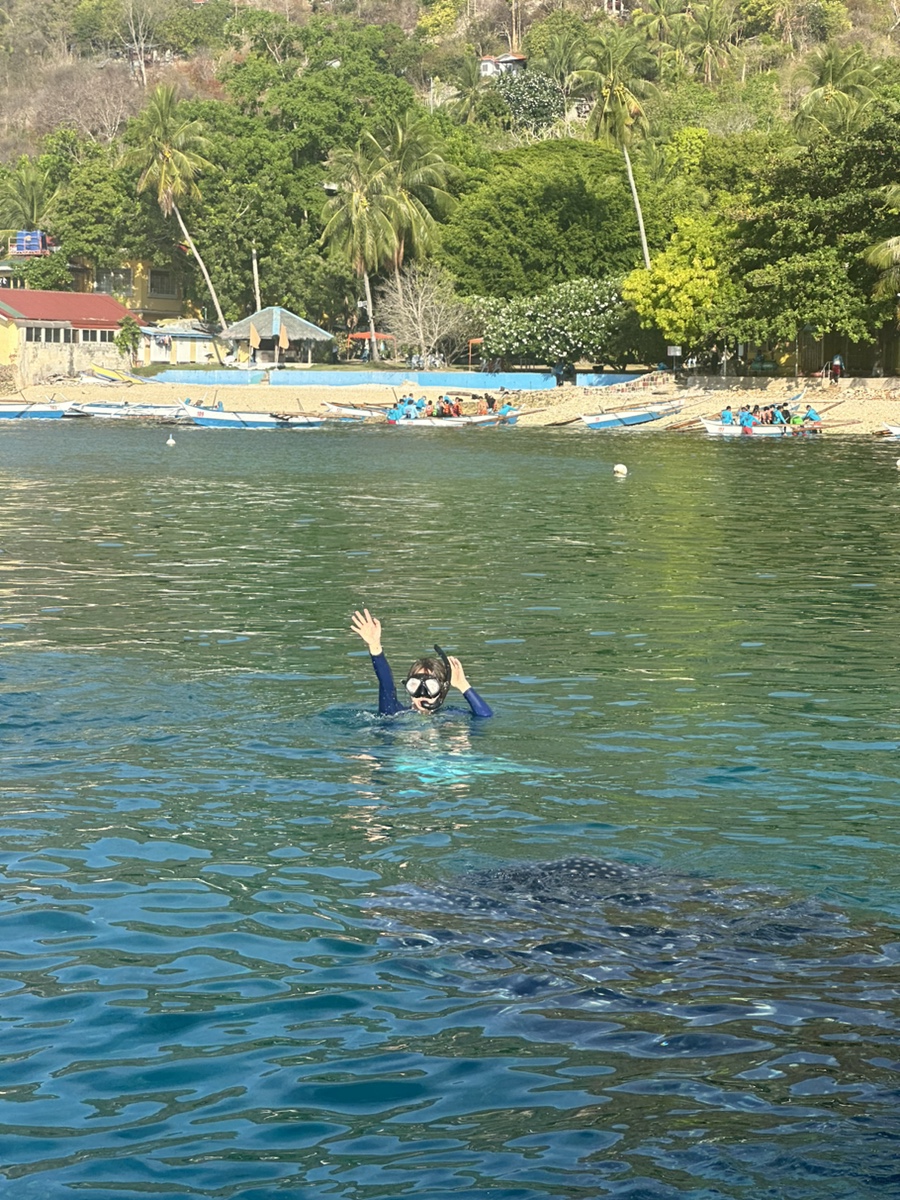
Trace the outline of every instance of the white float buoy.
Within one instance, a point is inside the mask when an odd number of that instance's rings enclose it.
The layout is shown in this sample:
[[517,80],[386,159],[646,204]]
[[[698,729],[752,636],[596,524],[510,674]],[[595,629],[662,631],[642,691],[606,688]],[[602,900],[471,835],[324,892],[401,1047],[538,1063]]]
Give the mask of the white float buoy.
[[170,447],[176,444],[175,440],[171,432],[165,444]]
[[614,475],[621,477],[628,475],[628,469],[626,465],[620,463],[614,465],[613,470]]
[[900,469],[900,459],[899,457],[896,461],[896,466],[899,471]]

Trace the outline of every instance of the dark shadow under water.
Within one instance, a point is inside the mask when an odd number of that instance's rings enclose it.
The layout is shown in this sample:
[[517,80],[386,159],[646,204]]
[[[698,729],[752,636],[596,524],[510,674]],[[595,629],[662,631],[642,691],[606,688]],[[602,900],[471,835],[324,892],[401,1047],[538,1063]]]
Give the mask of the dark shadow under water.
[[[399,887],[369,899],[384,937],[393,949],[393,969],[438,981],[457,1006],[495,1001],[483,1030],[566,1054],[566,1072],[595,1078],[599,1104],[610,1100],[615,1113],[597,1111],[597,1127],[614,1120],[622,1151],[652,1160],[656,1184],[646,1195],[825,1197],[900,1195],[900,1088],[900,945],[895,928],[858,922],[836,906],[774,889],[719,883],[622,863],[574,857],[470,872],[444,884]],[[676,1182],[684,1171],[724,1188],[682,1193]]]

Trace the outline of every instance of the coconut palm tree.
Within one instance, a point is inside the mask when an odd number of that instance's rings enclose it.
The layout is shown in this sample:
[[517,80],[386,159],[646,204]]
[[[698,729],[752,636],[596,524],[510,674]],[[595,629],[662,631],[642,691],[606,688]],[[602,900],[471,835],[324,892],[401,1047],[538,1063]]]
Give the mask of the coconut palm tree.
[[481,65],[478,59],[466,56],[457,74],[455,82],[456,89],[451,99],[450,106],[452,112],[458,119],[467,124],[475,122],[478,107],[486,92],[488,82],[481,72]]
[[642,30],[650,43],[655,45],[657,58],[660,62],[667,46],[672,44],[674,31],[678,23],[678,18],[684,14],[684,0],[641,0],[641,7],[634,11],[632,20],[634,28]]
[[855,131],[865,117],[874,97],[872,86],[875,79],[875,70],[870,66],[864,51],[859,46],[844,50],[834,44],[828,44],[815,51],[804,65],[797,70],[794,77],[809,88],[800,105],[795,118],[795,126],[801,134],[809,138],[819,133],[846,134]]
[[408,249],[418,256],[433,247],[436,225],[435,214],[447,213],[455,200],[445,188],[452,170],[441,153],[427,118],[407,112],[377,135],[367,134],[362,141],[363,150],[371,157],[373,165],[380,167],[385,202],[390,208],[395,243],[393,265],[398,287],[402,287],[400,273]]
[[135,120],[130,131],[133,146],[123,157],[124,164],[139,168],[138,193],[150,187],[155,189],[159,206],[165,216],[175,215],[183,236],[201,270],[222,328],[227,327],[218,297],[205,264],[188,230],[178,204],[182,198],[199,199],[200,192],[195,178],[203,171],[214,167],[203,155],[209,146],[200,121],[185,119],[173,86],[160,85],[153,92],[147,106]]
[[692,12],[693,21],[690,27],[689,39],[703,76],[704,83],[711,86],[733,50],[736,30],[734,10],[729,0],[710,0],[707,4],[698,5]]
[[[893,236],[871,247],[866,253],[865,257],[868,262],[879,269],[882,273],[876,288],[876,295],[897,297],[900,293],[900,236]],[[892,185],[885,189],[884,195],[887,206],[900,212],[900,185]]]
[[47,172],[42,172],[28,157],[22,157],[12,171],[0,177],[0,235],[5,237],[19,230],[37,230],[46,231],[51,224],[54,207],[60,196],[60,189],[53,189]]
[[329,186],[334,191],[324,206],[324,226],[322,241],[347,260],[364,284],[373,361],[378,361],[374,312],[370,275],[395,258],[396,244],[394,221],[397,205],[385,160],[372,152],[371,146],[362,142],[355,148],[344,147],[333,150],[327,160]]
[[549,39],[543,52],[533,57],[528,65],[530,69],[546,76],[556,82],[562,90],[567,100],[580,94],[584,89],[584,82],[579,72],[583,69],[589,69],[591,65],[589,56],[586,49],[584,32],[570,28],[563,28],[554,33]]
[[639,98],[647,86],[644,75],[653,65],[652,56],[642,40],[626,27],[610,24],[588,49],[591,60],[591,67],[580,72],[584,81],[592,86],[596,99],[588,120],[588,132],[596,139],[610,142],[622,150],[637,218],[645,267],[650,270],[650,259],[642,212],[628,148],[635,131],[646,129],[647,119]]

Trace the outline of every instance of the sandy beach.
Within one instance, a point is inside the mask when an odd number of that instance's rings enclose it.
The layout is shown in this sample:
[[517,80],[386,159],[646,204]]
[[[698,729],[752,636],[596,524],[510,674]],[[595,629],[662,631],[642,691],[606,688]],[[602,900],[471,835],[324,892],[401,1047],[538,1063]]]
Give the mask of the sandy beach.
[[[848,378],[836,387],[820,380],[769,379],[761,381],[693,379],[678,383],[652,376],[643,387],[640,382],[601,388],[584,388],[569,384],[557,389],[517,393],[515,399],[522,410],[538,410],[520,418],[521,426],[545,426],[577,421],[580,414],[679,400],[683,406],[679,414],[653,423],[649,428],[683,427],[690,418],[716,417],[726,405],[763,404],[790,399],[806,388],[804,399],[823,412],[825,427],[846,436],[871,436],[884,429],[885,422],[900,426],[900,378],[867,379]],[[334,387],[203,386],[199,379],[196,385],[180,385],[150,382],[145,385],[92,385],[32,386],[18,393],[31,403],[51,398],[75,402],[176,403],[181,400],[245,411],[327,414],[325,403],[363,404],[389,407],[404,389],[380,385]],[[410,386],[408,391],[435,401],[444,389]],[[475,412],[475,403],[461,391],[464,412]]]

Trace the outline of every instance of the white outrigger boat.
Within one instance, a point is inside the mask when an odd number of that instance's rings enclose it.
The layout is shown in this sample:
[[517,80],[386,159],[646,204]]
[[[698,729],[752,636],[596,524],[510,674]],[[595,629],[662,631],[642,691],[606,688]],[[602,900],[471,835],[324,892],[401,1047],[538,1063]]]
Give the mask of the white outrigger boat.
[[182,405],[172,404],[92,402],[73,402],[67,415],[85,416],[100,419],[123,420],[182,421],[186,419]]
[[220,408],[207,408],[181,401],[181,407],[186,418],[193,423],[202,427],[224,429],[306,429],[320,427],[325,424],[325,418],[303,414],[286,414],[245,411],[231,411]]
[[593,414],[582,414],[579,419],[592,430],[609,430],[645,424],[681,412],[681,402],[670,402],[663,404],[651,405],[628,409],[604,411]]
[[811,424],[800,425],[792,424],[760,424],[744,427],[737,423],[727,424],[701,417],[700,420],[707,434],[711,436],[728,437],[775,438],[787,439],[822,435],[822,428]]
[[886,429],[891,438],[895,438],[900,439],[900,426],[885,424],[884,428]]
[[69,415],[72,405],[67,402],[58,402],[51,400],[29,403],[25,401],[0,403],[0,419],[12,420],[23,419],[57,419]]
[[329,402],[325,402],[321,405],[325,411],[343,420],[363,420],[380,417],[385,419],[387,410],[384,406],[351,405]]
[[469,415],[456,417],[432,417],[404,418],[388,422],[393,428],[448,428],[471,427],[495,427],[501,425],[514,425],[520,414],[518,410],[512,410],[506,414]]

